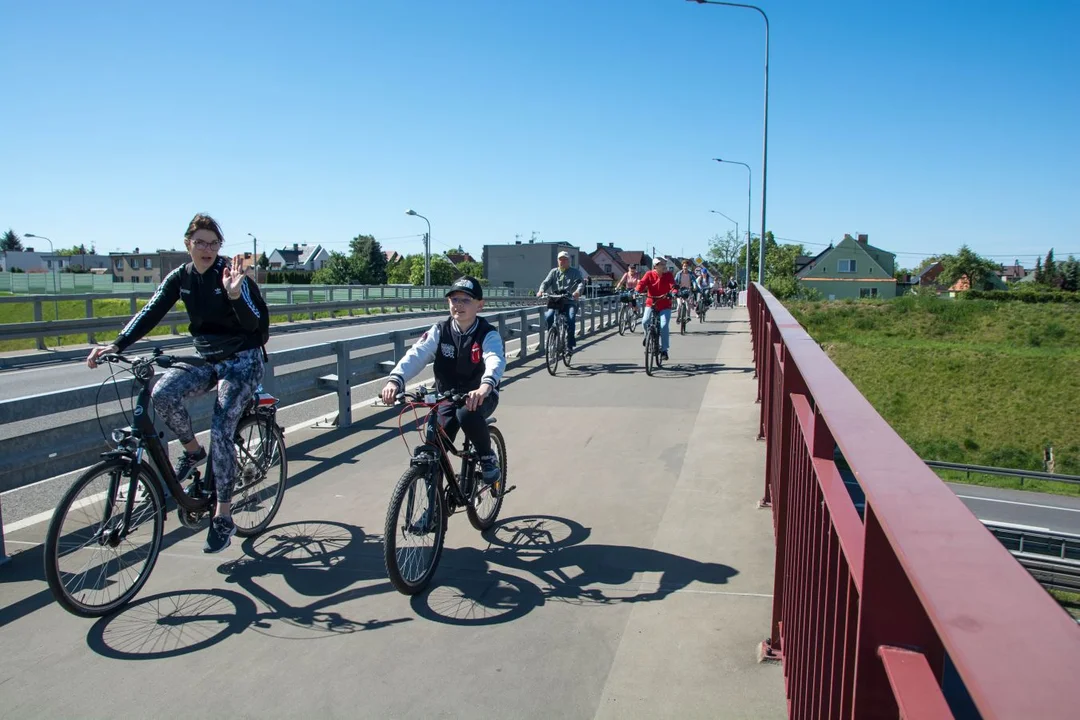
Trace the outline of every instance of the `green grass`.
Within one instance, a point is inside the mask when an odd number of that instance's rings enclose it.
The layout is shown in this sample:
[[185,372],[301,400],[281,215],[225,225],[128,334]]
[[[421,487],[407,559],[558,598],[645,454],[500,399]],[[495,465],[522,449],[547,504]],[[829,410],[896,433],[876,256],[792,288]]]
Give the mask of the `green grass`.
[[[1080,307],[1073,305],[1037,305],[983,301],[949,301],[933,298],[902,298],[891,301],[851,302],[792,302],[787,307],[877,410],[921,457],[935,460],[1042,471],[1042,453],[1045,445],[1054,446],[1057,472],[1080,475],[1080,426],[1075,415],[1080,404]],[[1006,487],[1022,487],[1017,479],[942,472],[948,480]],[[1024,481],[1023,489],[1078,495],[1080,486]]]
[[1054,589],[1048,589],[1049,594],[1054,597],[1069,614],[1075,618],[1080,618],[1080,594]]

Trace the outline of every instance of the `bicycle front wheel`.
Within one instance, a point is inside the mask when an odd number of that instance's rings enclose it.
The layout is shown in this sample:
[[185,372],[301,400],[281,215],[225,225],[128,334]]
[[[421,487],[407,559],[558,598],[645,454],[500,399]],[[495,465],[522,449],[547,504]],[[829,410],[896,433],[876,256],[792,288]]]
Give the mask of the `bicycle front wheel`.
[[497,426],[489,426],[492,448],[497,458],[497,464],[500,469],[500,478],[493,483],[489,485],[483,483],[479,477],[474,480],[471,500],[466,509],[468,518],[475,529],[482,531],[489,529],[494,523],[500,512],[506,487],[507,475],[507,458],[505,441]]
[[652,376],[654,368],[654,364],[656,356],[657,339],[654,331],[650,329],[646,329],[645,358],[645,368],[648,376]]
[[412,466],[402,475],[393,491],[385,522],[384,533],[384,562],[390,582],[402,594],[413,595],[422,591],[431,581],[442,553],[446,529],[445,506],[441,490],[438,486],[438,473],[433,467]]
[[629,306],[624,305],[624,307],[620,310],[618,322],[618,331],[621,337],[629,329],[630,323],[629,314],[630,316]]
[[[49,527],[43,549],[46,580],[55,600],[66,610],[81,617],[98,617],[111,613],[133,599],[148,579],[160,550],[164,516],[164,507],[158,483],[146,466],[128,472],[129,461],[116,458],[95,464],[77,479],[58,503]],[[132,504],[130,523],[124,526],[125,510],[129,500]]]
[[256,415],[247,415],[239,422],[234,438],[234,443],[237,459],[237,479],[233,494],[232,515],[237,528],[237,536],[251,537],[262,533],[272,522],[282,503],[287,481],[287,462],[284,438],[280,428],[269,418]]
[[560,347],[558,330],[554,326],[547,331],[545,346],[546,356],[546,365],[549,372],[553,377],[556,373],[558,364]]

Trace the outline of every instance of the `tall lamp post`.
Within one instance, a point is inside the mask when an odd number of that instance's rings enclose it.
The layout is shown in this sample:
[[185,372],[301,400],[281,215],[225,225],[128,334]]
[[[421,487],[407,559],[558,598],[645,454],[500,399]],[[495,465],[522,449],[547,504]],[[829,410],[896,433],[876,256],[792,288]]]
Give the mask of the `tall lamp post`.
[[[736,228],[736,240],[739,236],[739,223],[720,211],[710,210],[711,214],[712,213],[718,214],[727,219],[735,224]],[[735,276],[738,277],[738,269],[737,256],[736,259]]]
[[751,227],[750,223],[751,213],[752,173],[750,166],[744,162],[725,160],[718,158],[714,158],[715,162],[740,165],[746,168],[748,172],[748,186],[747,225],[746,254],[745,273],[746,271],[745,284],[748,288],[750,281],[750,257]]
[[407,215],[419,217],[427,222],[428,231],[425,237],[425,258],[424,281],[425,287],[430,287],[430,244],[431,228],[430,221],[424,216],[411,209],[407,209],[405,214]]
[[768,80],[769,58],[769,22],[766,14],[761,8],[754,5],[728,2],[722,2],[718,0],[686,0],[700,4],[724,6],[755,10],[761,15],[765,22],[764,102],[763,152],[762,171],[761,224],[761,237],[759,257],[759,282],[764,284],[766,216],[767,184],[767,149],[768,127]]
[[246,234],[253,238],[253,248],[251,269],[257,283],[258,274],[257,253],[257,237],[250,232]]
[[[59,320],[57,297],[58,293],[57,282],[57,270],[52,271],[54,290],[54,319]],[[53,260],[56,260],[55,251],[51,239],[31,233],[24,233],[24,237],[44,240],[49,243],[50,249],[50,253],[53,257]],[[57,345],[60,345],[60,338],[57,336]]]

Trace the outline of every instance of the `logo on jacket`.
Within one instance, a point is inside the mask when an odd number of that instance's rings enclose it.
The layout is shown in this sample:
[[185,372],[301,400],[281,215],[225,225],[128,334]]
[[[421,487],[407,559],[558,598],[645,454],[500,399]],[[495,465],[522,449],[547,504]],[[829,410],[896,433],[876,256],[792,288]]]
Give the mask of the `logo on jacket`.
[[480,362],[482,357],[482,349],[479,344],[474,342],[471,348],[471,360],[474,365]]
[[451,358],[455,358],[455,347],[453,344],[441,343],[440,346],[441,351],[444,357]]

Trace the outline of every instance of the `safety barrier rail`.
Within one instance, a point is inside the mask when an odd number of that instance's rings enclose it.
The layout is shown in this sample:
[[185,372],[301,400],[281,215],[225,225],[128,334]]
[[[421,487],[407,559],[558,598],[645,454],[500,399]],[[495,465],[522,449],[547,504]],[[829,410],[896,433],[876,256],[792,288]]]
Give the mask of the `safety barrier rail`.
[[[99,384],[0,401],[0,493],[91,465],[106,447],[94,409],[101,409],[101,428],[109,429],[125,424],[119,398],[131,398],[132,380],[119,380],[114,391],[110,386],[101,395],[114,401],[97,406]],[[385,376],[416,339],[430,327],[430,323],[407,329],[369,335],[269,353],[262,386],[279,398],[283,407],[322,396],[336,395],[338,407],[336,424],[343,427],[352,424],[352,387]],[[483,314],[497,329],[508,345],[517,342],[516,356],[511,364],[522,362],[545,350],[543,307],[534,306]],[[581,300],[577,321],[579,338],[614,326],[620,306],[615,296]],[[208,428],[214,401],[213,393],[188,404],[193,424],[198,432]],[[0,533],[0,564],[4,557]],[[538,338],[533,345],[529,337]]]
[[[760,436],[767,441],[763,506],[771,506],[776,544],[772,622],[762,653],[782,660],[791,717],[856,718],[1074,718],[1080,703],[1080,687],[1073,675],[1080,662],[1080,628],[888,425],[776,298],[756,284],[750,289],[749,308],[760,404]],[[853,474],[864,503],[860,514],[837,460]]]

